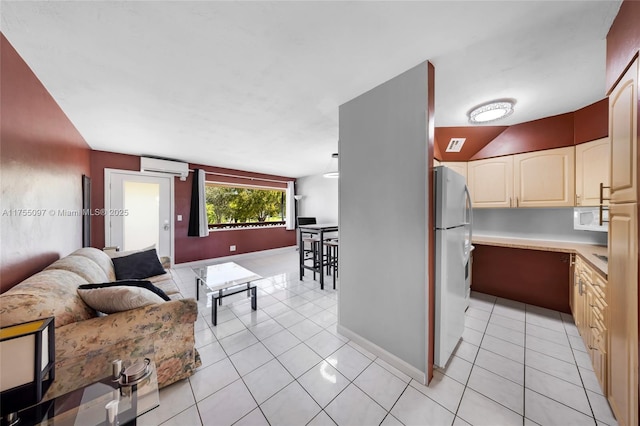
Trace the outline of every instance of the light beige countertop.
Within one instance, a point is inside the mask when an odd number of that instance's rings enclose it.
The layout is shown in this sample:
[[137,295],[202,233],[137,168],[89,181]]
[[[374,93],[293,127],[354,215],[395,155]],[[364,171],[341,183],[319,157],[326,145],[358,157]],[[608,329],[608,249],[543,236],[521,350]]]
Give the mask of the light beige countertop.
[[568,242],[505,237],[500,237],[477,235],[473,235],[472,244],[523,249],[558,252],[569,253],[574,253],[580,255],[589,265],[606,278],[608,272],[607,263],[595,256],[594,254],[608,256],[608,248],[603,246],[572,242]]

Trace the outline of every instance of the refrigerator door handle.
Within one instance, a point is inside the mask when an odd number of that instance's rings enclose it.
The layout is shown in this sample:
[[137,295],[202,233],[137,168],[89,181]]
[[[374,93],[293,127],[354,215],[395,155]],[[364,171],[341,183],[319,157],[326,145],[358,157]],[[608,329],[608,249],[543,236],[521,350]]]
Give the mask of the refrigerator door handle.
[[467,186],[464,187],[467,200],[465,203],[465,208],[467,211],[466,215],[469,221],[465,225],[468,229],[468,240],[469,248],[465,247],[466,261],[468,261],[471,255],[472,238],[473,220],[472,200],[471,199],[470,193]]

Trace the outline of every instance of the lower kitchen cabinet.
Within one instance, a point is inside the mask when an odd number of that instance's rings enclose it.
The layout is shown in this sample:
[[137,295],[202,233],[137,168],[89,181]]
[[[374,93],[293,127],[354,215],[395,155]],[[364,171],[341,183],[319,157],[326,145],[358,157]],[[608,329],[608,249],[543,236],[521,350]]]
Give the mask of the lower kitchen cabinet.
[[525,249],[485,245],[479,242],[474,242],[472,273],[473,277],[472,290],[561,312],[570,313],[569,296],[570,280],[569,253]]
[[586,263],[581,257],[576,255],[574,263],[574,279],[571,297],[571,307],[574,320],[587,349],[591,360],[594,371],[604,394],[607,395],[607,359],[608,325],[607,282],[603,277]]

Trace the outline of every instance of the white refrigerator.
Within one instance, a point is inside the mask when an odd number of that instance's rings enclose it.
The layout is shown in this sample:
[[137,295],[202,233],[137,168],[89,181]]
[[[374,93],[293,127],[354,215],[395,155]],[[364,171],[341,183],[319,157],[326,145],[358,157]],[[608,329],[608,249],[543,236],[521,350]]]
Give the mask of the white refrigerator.
[[463,176],[444,166],[437,166],[435,170],[435,307],[434,365],[444,368],[464,332],[465,311],[469,304],[470,287],[470,264],[473,216],[470,195]]

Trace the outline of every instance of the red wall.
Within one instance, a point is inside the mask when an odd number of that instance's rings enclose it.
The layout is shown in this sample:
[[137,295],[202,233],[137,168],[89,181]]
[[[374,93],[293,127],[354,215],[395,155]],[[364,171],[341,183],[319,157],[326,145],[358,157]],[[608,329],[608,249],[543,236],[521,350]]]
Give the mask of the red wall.
[[570,269],[569,254],[562,253],[480,245],[476,245],[473,254],[472,279],[472,290],[571,314],[569,303],[570,283]]
[[606,84],[608,94],[623,74],[634,56],[638,54],[640,47],[640,1],[634,0],[624,0],[607,36],[606,67]]
[[574,112],[574,144],[579,144],[603,138],[608,136],[608,97]]
[[559,115],[514,125],[509,127],[500,134],[483,148],[469,159],[473,160],[549,149],[570,146],[574,145],[573,116],[573,112]]
[[[175,263],[181,263],[283,247],[296,245],[296,236],[295,231],[288,231],[283,227],[253,229],[212,231],[208,237],[187,237],[190,206],[191,189],[193,173],[190,173],[186,181],[174,180],[175,190],[175,215],[182,215],[183,219],[180,223],[174,217],[175,235]],[[104,169],[109,168],[127,170],[140,170],[140,157],[130,155],[99,151],[92,151],[91,158],[92,188],[92,208],[104,208]],[[280,176],[267,175],[194,164],[190,164],[190,169],[199,168],[205,171],[285,181],[293,179]],[[104,247],[104,218],[99,216],[92,216],[92,246],[100,248]],[[207,179],[221,182],[238,183],[246,184],[251,182],[244,179],[208,175]],[[286,184],[269,182],[268,186],[284,188]],[[230,252],[229,247],[236,244],[236,252]],[[256,180],[253,184],[260,184]]]
[[[82,246],[82,218],[57,215],[57,209],[78,210],[82,208],[82,174],[89,175],[90,148],[46,89],[4,36],[0,33],[1,77],[0,109],[3,115],[0,125],[0,142],[1,152],[0,163],[1,209],[0,292],[4,292],[29,276],[41,270],[57,259]],[[12,209],[31,209],[43,211],[45,216],[31,217],[11,215]]]

